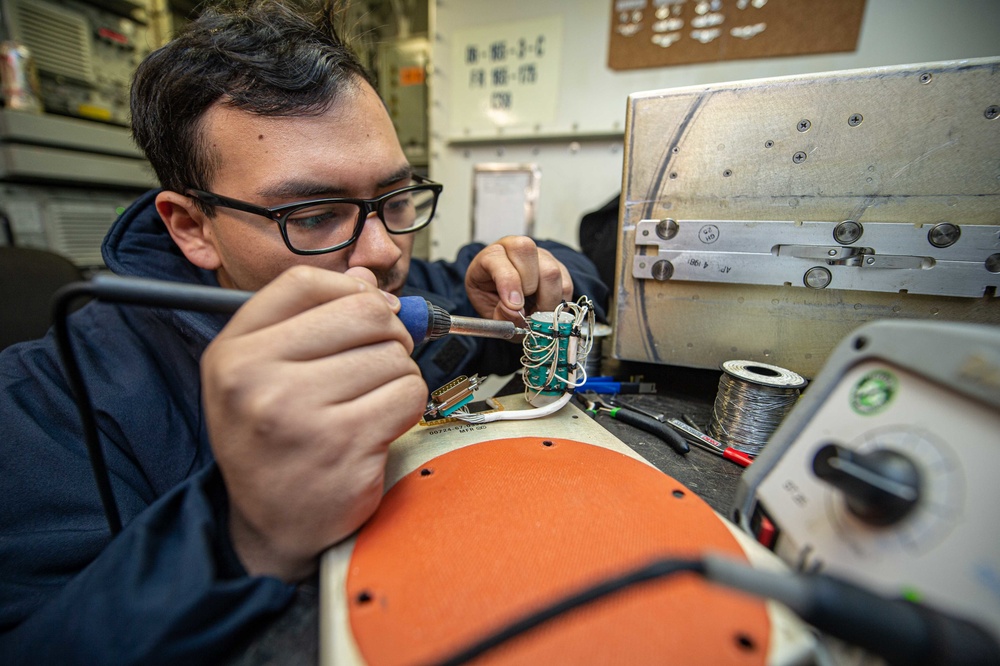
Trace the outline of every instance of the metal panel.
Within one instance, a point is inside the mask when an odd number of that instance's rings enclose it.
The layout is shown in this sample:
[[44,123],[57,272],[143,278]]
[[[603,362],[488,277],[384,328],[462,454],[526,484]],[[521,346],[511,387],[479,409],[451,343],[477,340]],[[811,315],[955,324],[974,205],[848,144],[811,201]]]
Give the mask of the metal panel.
[[[996,108],[1000,103],[1000,58],[993,58],[778,78],[640,93],[629,98],[626,134],[624,194],[619,230],[614,356],[621,359],[710,368],[727,359],[740,358],[770,362],[812,377],[837,342],[862,322],[883,317],[919,318],[1000,323],[995,263],[986,261],[998,251],[996,233],[1000,220],[1000,123]],[[864,226],[863,246],[877,246],[876,258],[898,262],[908,255],[944,260],[961,248],[933,248],[926,240],[931,229],[943,223],[959,226],[970,248],[951,277],[925,269],[913,294],[908,283],[880,278],[875,268],[829,265],[832,281],[827,289],[805,289],[803,266],[825,265],[802,248],[790,250],[797,269],[743,281],[757,284],[693,281],[688,267],[664,281],[634,277],[634,271],[650,271],[666,244],[644,245],[639,226],[648,231],[665,219],[685,222],[685,259],[705,260],[709,244],[695,236],[704,225],[690,221],[716,222],[733,250],[763,254],[782,244],[840,248],[830,235],[820,243],[809,234],[830,233],[837,223],[850,219]],[[772,223],[774,233],[747,232]],[[783,258],[777,253],[767,259],[777,265]]]
[[133,142],[127,129],[88,121],[44,114],[38,115],[3,109],[0,113],[0,142],[25,143],[54,146],[90,152],[112,154],[143,159],[143,154]]
[[104,266],[100,251],[104,237],[114,221],[142,190],[138,189],[94,187],[85,188],[16,183],[0,183],[0,209],[11,223],[15,243],[19,246],[46,248],[64,255],[81,268],[90,268]]
[[33,54],[39,71],[53,76],[64,77],[85,83],[93,83],[95,79],[91,57],[92,47],[86,19],[78,12],[40,0],[10,0],[14,10],[12,18],[16,26],[15,34],[24,41]]
[[157,182],[148,164],[142,160],[42,147],[19,145],[1,145],[0,150],[0,179],[12,179],[83,184],[99,184],[119,187],[154,188]]

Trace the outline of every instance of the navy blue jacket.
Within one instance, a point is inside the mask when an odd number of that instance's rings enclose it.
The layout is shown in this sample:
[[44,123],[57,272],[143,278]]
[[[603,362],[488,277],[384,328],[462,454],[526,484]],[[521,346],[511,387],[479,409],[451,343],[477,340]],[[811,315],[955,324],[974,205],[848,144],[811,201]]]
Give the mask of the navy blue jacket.
[[[213,663],[245,642],[290,604],[296,588],[275,578],[247,576],[228,539],[226,493],[208,442],[200,396],[199,359],[206,346],[227,321],[227,316],[91,302],[70,317],[74,345],[94,406],[124,531],[111,540],[85,449],[78,414],[63,377],[52,332],[40,340],[16,345],[0,353],[0,484],[0,661],[7,663]],[[172,241],[155,211],[152,191],[135,202],[113,226],[102,247],[106,264],[117,274],[218,286],[215,274],[190,265]],[[511,343],[448,336],[413,352],[431,390],[461,373],[514,370],[520,351]],[[455,263],[413,261],[406,291],[424,295],[455,314],[475,315],[464,291],[464,271],[482,245],[463,247]],[[602,303],[608,294],[590,261],[562,245],[540,242],[568,266],[578,291]]]

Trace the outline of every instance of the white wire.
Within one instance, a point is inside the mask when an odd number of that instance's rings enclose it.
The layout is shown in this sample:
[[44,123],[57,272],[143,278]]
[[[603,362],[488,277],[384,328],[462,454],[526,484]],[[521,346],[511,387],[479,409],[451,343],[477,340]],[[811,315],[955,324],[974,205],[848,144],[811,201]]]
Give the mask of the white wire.
[[539,408],[524,410],[501,411],[483,414],[453,414],[456,418],[469,423],[478,424],[509,420],[528,420],[543,417],[555,413],[569,402],[572,397],[572,392],[567,392],[554,402]]
[[[539,396],[545,389],[552,390],[556,381],[563,385],[564,390],[570,390],[582,385],[586,380],[585,361],[593,346],[593,334],[595,326],[595,316],[592,302],[586,296],[582,296],[575,302],[561,302],[553,312],[552,334],[546,334],[532,330],[526,335],[523,344],[524,353],[521,358],[522,367],[532,370],[549,366],[541,383],[531,381],[529,372],[524,374],[525,397],[530,402]],[[582,332],[577,338],[578,342],[573,373],[574,378],[572,382],[558,374],[560,336],[558,334],[561,316],[566,310],[574,317],[570,328]]]

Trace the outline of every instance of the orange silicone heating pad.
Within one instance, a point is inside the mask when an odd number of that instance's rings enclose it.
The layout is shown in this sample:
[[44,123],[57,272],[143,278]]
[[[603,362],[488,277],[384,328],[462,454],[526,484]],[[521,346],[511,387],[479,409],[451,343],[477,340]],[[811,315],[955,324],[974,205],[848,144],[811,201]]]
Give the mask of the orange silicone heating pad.
[[[664,557],[691,558],[709,552],[747,559],[734,537],[706,503],[669,476],[619,452],[571,440],[526,437],[491,441],[460,448],[432,459],[394,485],[357,538],[348,569],[346,592],[351,630],[364,661],[373,666],[437,663],[517,620],[586,587]],[[770,624],[763,602],[705,583],[698,575],[686,572],[632,586],[546,622],[480,656],[476,664],[765,664],[768,650]]]

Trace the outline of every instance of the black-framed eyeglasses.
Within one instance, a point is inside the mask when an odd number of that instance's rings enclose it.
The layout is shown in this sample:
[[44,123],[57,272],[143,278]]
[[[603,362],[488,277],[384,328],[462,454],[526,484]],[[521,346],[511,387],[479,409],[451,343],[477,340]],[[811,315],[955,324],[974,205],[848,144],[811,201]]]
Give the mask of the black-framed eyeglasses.
[[267,208],[197,189],[187,189],[186,195],[209,205],[243,211],[265,217],[277,223],[284,241],[290,252],[302,255],[322,254],[345,248],[355,242],[362,232],[366,218],[374,211],[383,223],[388,233],[396,235],[412,233],[426,227],[433,217],[443,185],[414,174],[410,185],[392,191],[373,199],[341,198],[326,198],[298,202]]

